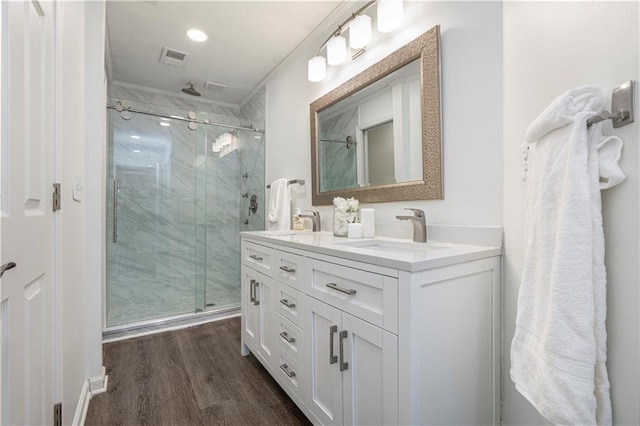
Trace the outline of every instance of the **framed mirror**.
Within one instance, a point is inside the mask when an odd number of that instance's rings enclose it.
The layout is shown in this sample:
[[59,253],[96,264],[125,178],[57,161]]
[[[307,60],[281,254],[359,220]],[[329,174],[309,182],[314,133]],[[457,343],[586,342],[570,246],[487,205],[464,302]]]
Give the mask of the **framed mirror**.
[[363,203],[439,199],[443,199],[441,133],[440,38],[439,25],[428,31],[330,92],[310,104],[312,176],[312,205],[331,205],[334,197],[354,197]]

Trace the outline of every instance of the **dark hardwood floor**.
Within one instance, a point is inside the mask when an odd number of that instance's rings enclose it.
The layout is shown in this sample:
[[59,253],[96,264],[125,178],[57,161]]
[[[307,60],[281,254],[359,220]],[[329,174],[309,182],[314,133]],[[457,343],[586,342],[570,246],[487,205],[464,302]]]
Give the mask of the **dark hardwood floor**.
[[246,357],[240,356],[240,318],[233,318],[194,327],[111,343],[104,345],[104,361],[108,377],[108,389],[106,393],[96,395],[91,399],[85,425],[307,425],[311,424],[253,355]]

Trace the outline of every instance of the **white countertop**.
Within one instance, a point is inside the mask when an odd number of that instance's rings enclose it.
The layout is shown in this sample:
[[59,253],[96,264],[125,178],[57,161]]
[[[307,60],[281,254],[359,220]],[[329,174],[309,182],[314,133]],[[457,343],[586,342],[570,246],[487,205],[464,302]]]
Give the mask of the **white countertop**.
[[[415,243],[409,240],[380,237],[372,239],[348,239],[344,237],[336,237],[330,232],[312,232],[308,231],[265,231],[241,232],[241,236],[245,239],[260,243],[269,243],[317,253],[411,272],[415,272],[452,264],[479,259],[501,255],[502,247],[494,245],[479,245],[461,244],[457,242],[441,242],[429,241],[425,243]],[[501,236],[501,228],[495,228],[496,232]],[[496,238],[492,238],[491,243],[495,244]],[[458,236],[454,240],[461,240]]]

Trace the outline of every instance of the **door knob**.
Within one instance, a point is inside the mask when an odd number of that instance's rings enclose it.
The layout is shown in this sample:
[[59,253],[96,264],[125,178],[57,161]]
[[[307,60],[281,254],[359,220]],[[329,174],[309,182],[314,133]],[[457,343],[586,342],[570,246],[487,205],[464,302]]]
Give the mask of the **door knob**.
[[0,268],[0,278],[1,278],[5,271],[9,270],[17,266],[15,262],[10,262],[3,264]]

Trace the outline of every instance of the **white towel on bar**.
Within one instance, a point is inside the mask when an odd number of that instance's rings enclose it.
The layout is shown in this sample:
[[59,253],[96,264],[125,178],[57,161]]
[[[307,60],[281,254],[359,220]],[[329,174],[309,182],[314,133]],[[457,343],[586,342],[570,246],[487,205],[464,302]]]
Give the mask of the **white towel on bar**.
[[279,230],[286,230],[290,229],[290,204],[291,202],[288,181],[290,180],[283,178],[273,181],[270,185],[269,198],[267,216],[267,229],[272,231]]
[[[556,98],[528,128],[526,138],[525,171],[527,175],[524,264],[517,308],[516,330],[511,349],[511,377],[520,393],[530,401],[546,419],[556,424],[577,425],[610,425],[612,421],[610,396],[606,365],[606,273],[604,265],[604,241],[600,193],[599,170],[609,170],[609,183],[619,183],[621,171],[617,166],[621,144],[618,137],[603,137],[601,122],[587,129],[586,120],[603,108],[601,91],[593,87],[578,87]],[[609,152],[600,159],[609,164],[601,167],[598,152],[604,148],[613,151],[618,148],[617,156]]]

